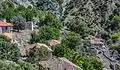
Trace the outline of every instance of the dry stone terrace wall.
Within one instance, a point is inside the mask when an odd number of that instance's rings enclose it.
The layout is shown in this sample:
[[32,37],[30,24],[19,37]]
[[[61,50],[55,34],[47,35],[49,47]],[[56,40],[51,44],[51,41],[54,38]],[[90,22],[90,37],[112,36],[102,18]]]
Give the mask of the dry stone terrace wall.
[[46,61],[41,61],[40,64],[41,64],[45,67],[49,67],[50,69],[51,70],[82,70],[82,69],[71,62],[65,58],[57,58],[53,57],[53,58]]
[[13,32],[12,36],[13,35],[13,37],[12,37],[14,42],[15,42],[20,46],[22,46],[28,43],[29,42],[32,31],[30,30],[23,30],[19,32]]

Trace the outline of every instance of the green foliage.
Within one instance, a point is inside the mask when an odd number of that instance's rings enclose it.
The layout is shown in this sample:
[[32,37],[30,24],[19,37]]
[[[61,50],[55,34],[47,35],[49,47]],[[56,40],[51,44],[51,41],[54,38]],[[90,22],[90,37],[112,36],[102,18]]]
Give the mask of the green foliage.
[[116,70],[120,70],[120,66],[118,66],[117,65]]
[[75,47],[79,45],[81,40],[81,36],[79,34],[72,32],[70,32],[66,35],[68,36],[64,36],[66,37],[62,40],[62,43],[68,45],[66,46],[70,46],[68,47],[75,50]]
[[111,18],[109,22],[106,24],[107,28],[107,30],[111,33],[117,32],[120,31],[120,15],[114,15],[113,18]]
[[39,63],[39,61],[44,60],[48,59],[47,58],[47,55],[48,57],[50,52],[46,49],[45,49],[43,45],[41,48],[34,48],[30,49],[29,53],[28,54],[28,58],[26,60],[27,62],[34,63]]
[[41,70],[43,69],[38,69],[40,68],[36,65],[31,64],[23,61],[19,60],[17,63],[12,61],[6,60],[0,60],[0,70]]
[[40,67],[36,64],[30,64],[32,63],[25,62],[21,60],[20,59],[17,63],[17,65],[18,63],[21,69],[22,70],[43,70],[38,68]]
[[[97,61],[99,60],[94,57],[89,56],[87,57],[83,56],[75,51],[75,46],[78,46],[81,42],[81,36],[80,35],[73,32],[68,32],[68,34],[64,37],[63,38],[63,39],[60,45],[57,45],[52,48],[54,52],[53,51],[53,55],[57,56],[58,57],[64,57],[68,59],[74,63],[79,66],[84,70],[102,70],[102,63],[99,61]],[[89,42],[85,42],[84,46],[87,47],[88,47],[89,44],[86,44]]]
[[[27,21],[29,21],[33,19],[33,17],[39,17],[44,14],[44,13],[39,10],[40,9],[34,8],[28,8],[30,7],[26,8],[23,6],[19,6],[15,8],[13,3],[12,3],[9,1],[3,1],[5,2],[1,3],[1,7],[3,8],[0,12],[1,13],[0,16],[1,14],[0,18],[6,18],[8,20],[12,19],[14,16],[21,16],[25,18],[26,18]],[[11,6],[9,6],[9,5],[10,2],[10,5],[13,5]],[[9,12],[8,13],[8,11],[9,11]]]
[[53,51],[54,49],[53,55],[57,56],[58,57],[64,57],[68,59],[74,63],[79,66],[84,70],[102,70],[102,63],[99,61],[97,61],[99,60],[93,57],[87,56],[89,57],[85,57],[79,54],[73,50],[72,50],[67,46],[63,44],[60,45],[54,46]]
[[[0,11],[0,18],[4,18],[8,20],[7,21],[13,20],[10,22],[13,22],[15,25],[17,23],[18,25],[18,21],[21,25],[21,23],[24,24],[25,24],[25,22],[21,22],[22,20],[21,19],[25,20],[24,19],[27,21],[31,21],[35,19],[33,18],[35,18],[39,19],[41,23],[37,24],[40,26],[46,26],[44,25],[49,26],[55,28],[56,28],[60,29],[61,23],[61,22],[56,16],[49,12],[41,11],[40,9],[33,7],[34,8],[30,7],[26,8],[23,6],[19,6],[15,8],[13,4],[14,3],[12,3],[9,1],[4,2],[6,3],[2,3],[3,10]],[[18,28],[24,27],[25,26],[22,26]],[[9,2],[10,4],[10,5],[9,7]],[[23,18],[18,18],[21,17]],[[14,26],[17,27],[19,26]]]
[[75,32],[81,35],[82,37],[83,38],[88,36],[88,34],[89,36],[91,32],[89,26],[88,28],[88,24],[82,19],[78,17],[73,18],[75,19],[70,20],[70,22],[66,24],[67,26],[70,30],[71,31]]
[[46,26],[44,25],[48,26],[60,29],[60,27],[61,23],[60,25],[61,22],[58,18],[51,13],[50,12],[46,12],[45,17],[45,19],[43,20],[41,20],[40,26]]
[[19,30],[21,30],[25,29],[26,19],[20,16],[16,16],[18,17],[14,16],[11,20],[11,21],[13,24],[15,29],[17,29],[19,33]]
[[[34,64],[30,64],[32,63],[25,62],[21,60],[19,60],[20,58],[20,51],[16,44],[13,44],[8,41],[10,40],[5,39],[7,38],[2,35],[0,35],[0,70],[43,70],[45,69],[41,66]],[[38,58],[40,57],[37,57],[38,55],[35,56]],[[31,62],[34,60],[29,61]]]
[[4,42],[0,42],[0,59],[4,59],[13,61],[17,61],[18,60],[20,56],[19,49],[17,46],[17,45],[9,43],[10,42],[6,42],[2,41]]
[[4,60],[0,60],[0,70],[21,70],[19,65],[12,61]]
[[[0,17],[0,18],[4,18],[9,19],[16,13],[12,12],[14,11],[14,6],[11,1],[7,0],[1,3],[1,5],[0,14],[1,12]],[[8,13],[8,11],[9,11],[9,12]]]
[[120,32],[116,33],[115,32],[112,36],[111,34],[112,39],[119,40],[120,40]]
[[47,26],[41,27],[36,35],[34,32],[31,36],[31,41],[30,39],[31,43],[38,43],[36,42],[42,43],[46,43],[46,41],[53,39],[59,39],[60,34],[59,29],[53,28]]
[[58,57],[64,57],[64,56],[66,52],[66,45],[62,44],[61,45],[57,45],[53,47],[52,48],[54,52],[53,51],[53,55],[57,56]]

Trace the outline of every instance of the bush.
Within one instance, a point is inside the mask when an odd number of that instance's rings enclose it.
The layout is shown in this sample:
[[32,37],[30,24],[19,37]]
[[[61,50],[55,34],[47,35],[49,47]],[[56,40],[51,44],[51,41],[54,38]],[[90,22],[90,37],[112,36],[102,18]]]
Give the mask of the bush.
[[12,61],[6,60],[0,60],[0,70],[43,70],[38,68],[40,67],[38,66],[34,64],[34,65],[23,61],[19,60],[17,63]]
[[112,39],[117,40],[115,41],[120,40],[120,32],[116,33],[115,32],[112,36],[111,34]]
[[19,65],[12,61],[6,60],[0,60],[0,70],[21,70]]
[[63,44],[59,45],[54,46],[53,51],[54,51],[53,54],[54,55],[58,57],[64,57],[71,61],[80,67],[84,70],[102,70],[102,63],[99,61],[97,61],[99,60],[93,57],[89,57],[91,56],[87,57],[83,56],[79,54],[73,50],[72,50],[67,46]]
[[16,61],[20,58],[19,47],[18,49],[17,45],[9,43],[10,42],[6,42],[2,41],[4,42],[0,42],[0,59],[4,59],[12,61]]
[[31,43],[39,43],[37,42],[41,43],[45,43],[49,40],[54,39],[59,39],[60,34],[59,29],[53,28],[47,26],[41,27],[36,35],[34,32],[31,36],[31,41],[30,39]]
[[46,49],[45,50],[44,46],[41,46],[41,48],[34,48],[30,49],[29,53],[28,54],[28,58],[26,60],[27,62],[34,63],[40,63],[38,62],[44,60],[48,59],[48,58],[50,52]]
[[87,24],[83,19],[76,17],[74,19],[70,20],[71,21],[66,24],[66,25],[69,29],[69,30],[77,33],[81,35],[82,38],[84,38],[91,34],[91,30],[88,26],[88,22]]
[[55,28],[60,29],[61,23],[61,21],[55,16],[51,13],[50,12],[46,12],[45,17],[43,20],[39,20],[41,21],[40,26],[49,26]]
[[74,49],[75,51],[75,47],[79,45],[81,40],[81,36],[78,34],[73,32],[69,32],[67,35],[67,37],[66,35],[64,39],[63,37],[62,43],[67,45],[67,47],[68,45],[70,49]]
[[[38,68],[40,67],[36,64],[32,64],[27,62],[25,62],[21,60],[20,60],[16,63],[20,66],[21,70],[43,70]],[[41,66],[41,68],[42,68],[42,67]]]
[[108,33],[114,33],[120,31],[120,16],[118,15],[114,15],[106,24],[106,30],[110,32]]
[[13,24],[15,29],[17,29],[19,33],[19,30],[21,30],[25,29],[26,21],[26,19],[20,16],[16,16],[18,17],[14,16],[11,20],[11,21]]
[[[14,8],[15,8],[12,2],[8,0],[5,1],[1,3],[0,14],[0,18],[7,18],[5,19],[10,20],[12,17],[13,16],[15,15]],[[8,13],[8,11],[9,11],[9,12]]]

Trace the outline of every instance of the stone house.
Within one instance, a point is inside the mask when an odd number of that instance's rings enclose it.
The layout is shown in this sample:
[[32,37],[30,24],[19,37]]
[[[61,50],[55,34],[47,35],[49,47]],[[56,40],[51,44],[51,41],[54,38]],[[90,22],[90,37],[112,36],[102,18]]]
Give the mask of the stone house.
[[13,25],[5,21],[0,21],[0,33],[8,37],[8,38],[12,39],[12,31],[11,30],[13,29]]

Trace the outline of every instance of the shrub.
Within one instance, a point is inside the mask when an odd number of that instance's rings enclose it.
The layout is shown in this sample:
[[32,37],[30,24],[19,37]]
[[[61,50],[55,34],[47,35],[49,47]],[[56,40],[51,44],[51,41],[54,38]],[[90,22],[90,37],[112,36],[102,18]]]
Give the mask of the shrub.
[[31,43],[38,43],[36,42],[42,43],[46,43],[46,41],[53,39],[59,39],[60,34],[59,29],[53,28],[47,26],[41,27],[36,35],[34,32],[31,36],[31,41],[30,39]]
[[99,61],[97,61],[99,60],[93,57],[89,57],[91,56],[87,57],[83,56],[79,54],[73,50],[72,50],[67,46],[63,44],[59,45],[54,46],[53,51],[54,51],[53,54],[54,55],[58,57],[64,57],[71,61],[80,67],[84,70],[102,70],[102,63]]
[[39,20],[41,21],[40,26],[49,26],[55,28],[60,29],[61,23],[61,21],[55,16],[51,13],[50,12],[46,12],[45,17],[43,20]]
[[111,34],[112,39],[119,40],[120,40],[120,32],[116,33],[115,32],[112,36]]
[[12,61],[6,60],[0,60],[0,70],[43,70],[38,68],[40,67],[34,64],[30,64],[30,63],[19,60],[17,63]]
[[68,45],[70,49],[74,49],[75,51],[75,47],[79,45],[81,40],[81,36],[78,34],[73,32],[69,32],[67,35],[67,37],[66,35],[64,39],[63,37],[62,43],[67,45],[67,47]]
[[13,61],[17,61],[20,57],[19,48],[18,49],[17,45],[9,43],[10,42],[6,42],[2,41],[4,42],[0,42],[0,59],[4,59]]

